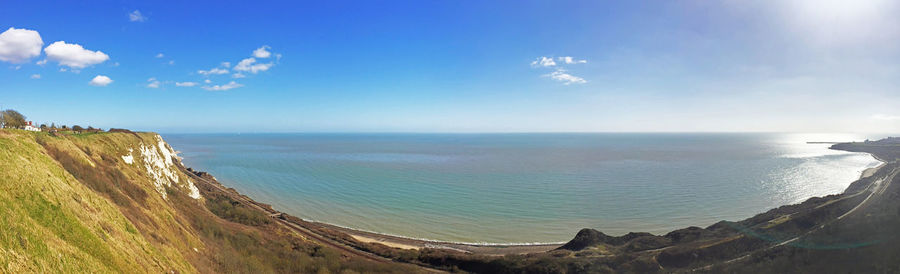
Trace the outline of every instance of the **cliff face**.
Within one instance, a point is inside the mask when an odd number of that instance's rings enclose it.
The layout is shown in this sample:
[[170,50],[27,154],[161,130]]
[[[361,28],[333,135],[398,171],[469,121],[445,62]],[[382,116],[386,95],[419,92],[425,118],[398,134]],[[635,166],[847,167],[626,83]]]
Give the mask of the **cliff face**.
[[401,266],[373,262],[342,256],[336,251],[307,240],[274,223],[265,215],[208,188],[201,190],[194,182],[200,178],[184,169],[171,147],[159,135],[152,133],[103,133],[51,136],[45,133],[14,130],[0,130],[0,272],[180,272],[274,272],[409,271]]

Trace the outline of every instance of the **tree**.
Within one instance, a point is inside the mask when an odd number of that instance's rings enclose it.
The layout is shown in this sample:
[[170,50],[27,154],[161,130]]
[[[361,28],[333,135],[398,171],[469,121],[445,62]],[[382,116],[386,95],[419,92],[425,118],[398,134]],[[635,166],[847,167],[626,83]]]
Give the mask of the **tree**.
[[82,131],[85,129],[83,128],[82,127],[78,125],[74,125],[72,128],[72,130],[77,131]]
[[4,126],[8,128],[20,128],[26,126],[26,117],[20,113],[12,109],[8,109],[1,112],[0,118]]

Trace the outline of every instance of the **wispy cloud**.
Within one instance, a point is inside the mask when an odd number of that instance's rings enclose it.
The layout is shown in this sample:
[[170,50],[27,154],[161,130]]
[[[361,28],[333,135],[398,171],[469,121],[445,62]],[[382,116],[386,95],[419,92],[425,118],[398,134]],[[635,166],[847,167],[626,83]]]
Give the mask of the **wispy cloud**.
[[40,79],[41,77],[41,75],[39,74],[32,74],[30,77],[30,79]]
[[553,58],[547,57],[542,56],[536,60],[531,63],[532,68],[533,67],[549,67],[556,66],[556,64]]
[[150,78],[146,81],[150,82],[147,85],[148,88],[159,88],[161,84],[162,83],[155,78]]
[[164,56],[164,54],[162,53],[157,53],[159,54],[155,55],[155,58],[163,58]]
[[587,61],[585,60],[577,60],[570,56],[566,56],[562,57],[558,57],[557,60],[566,64],[580,64],[587,63]]
[[564,56],[555,58],[559,63],[556,62],[552,56],[551,57],[541,56],[531,63],[532,68],[549,69],[555,70],[541,76],[548,77],[553,80],[561,82],[565,85],[578,84],[583,84],[587,82],[584,78],[573,75],[567,72],[566,68],[570,65],[581,64],[587,63],[587,60],[580,60],[570,56]]
[[147,16],[146,18],[139,10],[134,10],[134,11],[128,14],[130,23],[131,22],[143,22],[147,20]]
[[[227,74],[231,73],[231,78],[238,79],[245,78],[253,74],[257,74],[269,70],[277,64],[281,58],[281,54],[271,52],[271,46],[264,45],[251,52],[251,57],[244,58],[235,64],[231,62],[221,62],[217,67],[207,70],[198,70],[197,73],[206,76]],[[211,91],[223,91],[245,86],[234,81],[221,85],[211,85],[212,81],[209,79],[204,79],[202,88]],[[198,85],[199,83],[191,82],[176,83],[176,86],[187,87]],[[268,59],[265,63],[258,61],[261,59]]]
[[271,52],[270,52],[266,50],[271,48],[270,46],[265,45],[253,51],[252,56],[258,58],[268,58],[271,56]]
[[230,72],[226,69],[218,68],[212,68],[214,69],[206,70],[198,70],[197,73],[207,76],[210,75],[215,75],[226,74]]
[[559,69],[549,74],[544,75],[554,80],[561,82],[565,85],[576,84],[582,84],[587,82],[586,80],[580,77],[576,76],[566,73],[566,71],[562,69]]
[[275,63],[256,63],[256,59],[252,57],[241,60],[237,65],[235,65],[233,69],[236,71],[240,71],[249,72],[255,74],[259,72],[269,70]]
[[242,87],[244,85],[234,82],[236,81],[232,81],[228,83],[223,85],[206,86],[202,87],[203,89],[211,91],[225,91],[236,88]]

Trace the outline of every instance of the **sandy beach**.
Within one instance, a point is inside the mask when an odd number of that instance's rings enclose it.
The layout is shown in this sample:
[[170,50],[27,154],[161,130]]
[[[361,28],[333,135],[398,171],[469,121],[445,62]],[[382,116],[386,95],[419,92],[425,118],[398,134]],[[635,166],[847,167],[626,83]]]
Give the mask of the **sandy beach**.
[[477,254],[490,255],[523,254],[529,253],[544,252],[555,249],[563,244],[536,244],[532,245],[528,244],[516,245],[482,245],[466,244],[437,241],[422,240],[363,231],[322,223],[315,223],[318,225],[342,232],[347,234],[359,241],[367,243],[377,243],[392,247],[404,249],[420,249],[424,248],[445,249]]

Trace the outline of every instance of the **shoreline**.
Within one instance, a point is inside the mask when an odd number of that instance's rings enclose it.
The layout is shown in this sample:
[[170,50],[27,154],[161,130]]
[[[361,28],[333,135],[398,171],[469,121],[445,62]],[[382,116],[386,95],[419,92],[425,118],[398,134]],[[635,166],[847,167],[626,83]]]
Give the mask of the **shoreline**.
[[[875,160],[880,162],[880,164],[874,167],[868,168],[862,170],[860,176],[857,180],[863,179],[866,178],[873,176],[876,172],[886,165],[887,165],[888,162],[884,160],[879,158],[878,156],[873,153],[865,152],[861,152],[869,155],[872,156]],[[832,149],[834,148],[830,148],[828,149]],[[836,149],[834,150],[838,150],[840,149]],[[851,184],[853,183],[852,181]]]
[[[316,223],[347,234],[360,242],[371,243],[376,243],[391,247],[407,249],[436,248],[443,248],[467,252],[482,254],[510,254],[510,252],[498,252],[497,249],[505,249],[510,248],[534,251],[517,253],[520,254],[554,250],[566,243],[515,243],[505,244],[501,243],[497,244],[491,243],[466,243],[442,241],[416,238],[368,231],[321,222],[305,220],[311,222]],[[875,160],[881,162],[877,166],[868,168],[862,170],[859,178],[848,183],[848,187],[859,180],[873,176],[881,169],[886,166],[888,162],[880,158],[873,153],[865,152],[860,152],[872,156]],[[845,194],[848,190],[846,189],[836,195]],[[814,196],[805,199],[808,199],[821,196]]]
[[[431,249],[440,249],[468,253],[492,256],[497,256],[513,254],[525,254],[552,251],[562,246],[567,242],[549,243],[477,243],[455,242],[416,238],[369,231],[301,218],[279,211],[264,203],[258,202],[232,188],[223,185],[210,175],[215,182],[236,194],[245,198],[251,203],[256,205],[271,216],[314,231],[318,235],[327,237],[338,238],[333,232],[347,235],[354,241],[367,244],[378,244],[393,248],[412,250]],[[870,155],[881,164],[877,166],[864,169],[859,178],[851,182],[850,185],[862,179],[873,176],[881,169],[886,166],[887,162],[872,153],[862,152]],[[846,194],[849,188],[845,190],[837,194]]]
[[313,223],[323,226],[326,226],[332,229],[344,231],[362,237],[368,237],[373,236],[395,238],[413,241],[418,241],[439,244],[456,245],[479,246],[489,247],[490,246],[506,247],[511,246],[541,246],[562,245],[566,243],[565,241],[555,242],[509,242],[503,243],[481,242],[467,242],[440,240],[424,238],[406,236],[389,233],[373,231],[362,229],[315,220],[297,217],[306,222]]
[[467,243],[422,239],[415,238],[368,231],[340,226],[327,223],[303,220],[317,225],[346,234],[358,241],[365,243],[376,243],[391,247],[406,249],[413,249],[417,250],[427,248],[453,250],[468,253],[474,253],[486,255],[522,254],[549,251],[562,246],[566,242],[551,243]]

